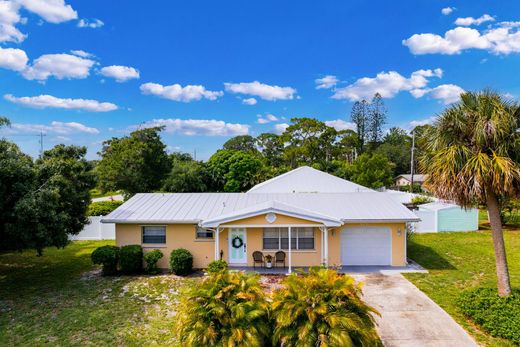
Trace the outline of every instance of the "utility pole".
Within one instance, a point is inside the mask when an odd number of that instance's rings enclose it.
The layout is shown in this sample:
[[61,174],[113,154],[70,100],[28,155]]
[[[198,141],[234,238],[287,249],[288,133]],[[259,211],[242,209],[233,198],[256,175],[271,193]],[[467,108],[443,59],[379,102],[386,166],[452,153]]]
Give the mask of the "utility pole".
[[194,154],[193,158],[196,162],[197,158],[196,147],[194,150]]
[[413,129],[412,132],[412,138],[411,157],[411,183],[410,192],[413,193],[414,175],[414,156],[415,138],[415,133]]
[[39,138],[40,136],[39,144],[40,142],[40,159],[41,159],[43,155],[43,151],[44,145],[43,137],[47,135],[42,132],[44,131],[40,131]]

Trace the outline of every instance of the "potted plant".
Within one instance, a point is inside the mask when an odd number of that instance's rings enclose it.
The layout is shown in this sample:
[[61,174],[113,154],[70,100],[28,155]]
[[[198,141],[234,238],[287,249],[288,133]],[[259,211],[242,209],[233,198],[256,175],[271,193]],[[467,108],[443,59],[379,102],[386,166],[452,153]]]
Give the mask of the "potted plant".
[[272,268],[272,264],[273,256],[269,255],[268,255],[265,257],[266,261],[266,267],[268,268]]

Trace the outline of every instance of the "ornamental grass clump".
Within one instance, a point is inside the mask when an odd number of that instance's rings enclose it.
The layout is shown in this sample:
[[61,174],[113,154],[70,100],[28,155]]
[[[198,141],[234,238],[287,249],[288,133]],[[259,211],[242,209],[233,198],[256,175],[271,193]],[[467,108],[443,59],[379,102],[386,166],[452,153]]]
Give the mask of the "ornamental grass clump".
[[352,277],[340,275],[335,271],[322,268],[311,268],[308,274],[292,274],[282,281],[282,288],[273,291],[273,300],[271,306],[274,329],[272,339],[273,346],[382,346],[375,329],[373,318],[371,314],[379,314],[375,309],[365,304],[361,299],[361,285],[357,284]]
[[199,284],[191,286],[185,289],[178,307],[177,313],[176,336],[182,346],[268,346],[271,332],[268,315],[268,304],[259,282],[260,277],[256,274],[232,273],[225,271],[218,271],[211,274]]

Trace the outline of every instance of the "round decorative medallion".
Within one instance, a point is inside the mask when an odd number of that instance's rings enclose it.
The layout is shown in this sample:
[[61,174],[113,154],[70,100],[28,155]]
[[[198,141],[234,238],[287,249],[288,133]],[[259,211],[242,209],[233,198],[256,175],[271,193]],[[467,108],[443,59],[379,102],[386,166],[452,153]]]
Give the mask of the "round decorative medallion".
[[267,222],[271,224],[275,222],[277,218],[276,214],[274,213],[268,213],[265,218]]

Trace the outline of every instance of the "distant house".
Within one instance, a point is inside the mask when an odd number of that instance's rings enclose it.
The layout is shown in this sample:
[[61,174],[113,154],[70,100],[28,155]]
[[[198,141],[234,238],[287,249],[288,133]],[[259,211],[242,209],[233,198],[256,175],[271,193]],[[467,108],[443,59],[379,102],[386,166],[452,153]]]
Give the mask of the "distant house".
[[[103,223],[115,223],[117,246],[140,244],[147,250],[160,249],[166,254],[177,248],[187,248],[193,255],[193,265],[197,268],[205,268],[211,260],[223,259],[233,266],[254,266],[253,252],[260,252],[266,255],[273,255],[277,252],[285,252],[288,269],[294,266],[345,265],[378,265],[401,266],[406,264],[407,223],[420,221],[418,217],[401,204],[387,195],[309,167],[301,167],[257,185],[245,193],[151,193],[137,194],[103,219]],[[168,267],[167,256],[158,263],[162,267]]]
[[[395,185],[396,187],[400,187],[409,186],[411,183],[411,174],[401,174],[395,178]],[[414,174],[413,176],[413,180],[414,184],[420,184],[422,187],[427,177],[427,175],[418,174]]]

